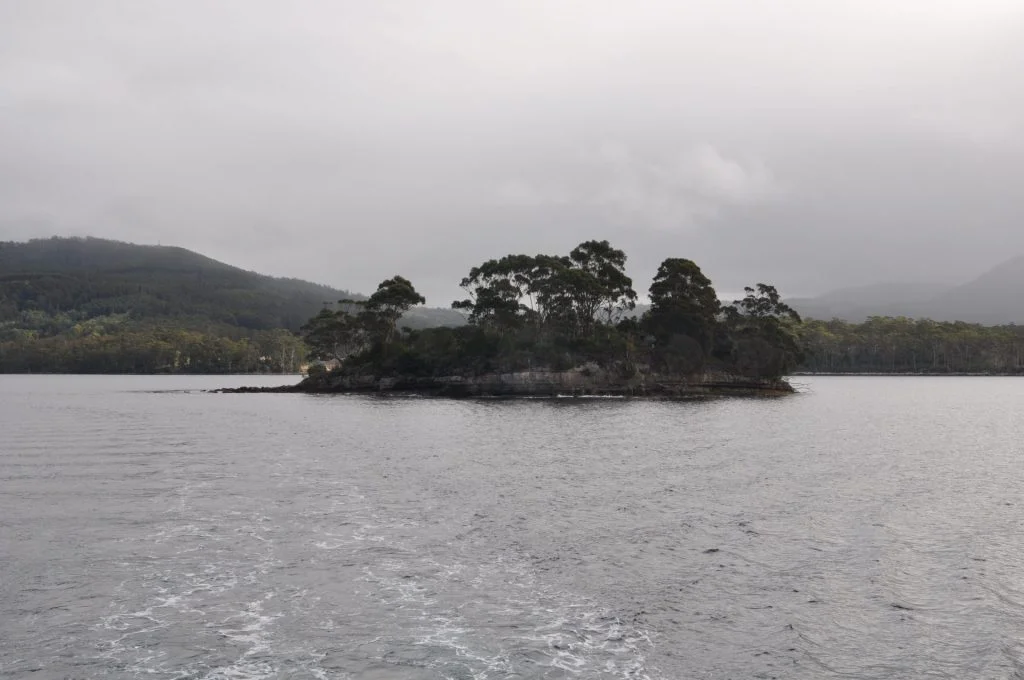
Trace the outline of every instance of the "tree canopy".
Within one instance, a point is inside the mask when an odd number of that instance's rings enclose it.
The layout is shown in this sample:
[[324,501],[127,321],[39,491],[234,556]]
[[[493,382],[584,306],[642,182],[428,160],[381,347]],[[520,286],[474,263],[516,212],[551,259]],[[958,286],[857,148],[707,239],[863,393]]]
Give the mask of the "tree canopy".
[[667,258],[659,267],[649,290],[651,307],[645,319],[647,327],[660,342],[669,343],[673,337],[684,336],[698,342],[704,351],[710,351],[720,304],[711,282],[691,259]]
[[475,265],[460,282],[468,297],[451,304],[467,315],[468,325],[461,328],[398,331],[395,322],[399,314],[424,301],[409,281],[399,276],[386,280],[355,316],[343,311],[323,311],[305,327],[304,336],[316,355],[343,359],[342,373],[360,375],[432,376],[525,370],[538,368],[561,369],[594,364],[623,376],[647,372],[685,377],[710,369],[738,373],[746,376],[775,378],[792,369],[799,352],[790,344],[794,337],[760,317],[786,312],[773,287],[762,285],[729,313],[723,311],[711,282],[691,259],[669,258],[663,262],[649,288],[651,308],[639,318],[632,314],[638,297],[625,270],[627,255],[606,241],[590,240],[578,245],[566,255],[540,254],[510,254]]

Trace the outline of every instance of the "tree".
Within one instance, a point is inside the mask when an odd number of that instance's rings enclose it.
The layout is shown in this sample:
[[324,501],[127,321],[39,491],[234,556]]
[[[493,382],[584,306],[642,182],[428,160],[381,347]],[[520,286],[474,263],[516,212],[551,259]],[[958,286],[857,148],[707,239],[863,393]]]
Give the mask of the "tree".
[[452,304],[453,308],[468,311],[470,323],[494,330],[501,334],[532,324],[538,329],[544,328],[553,319],[565,319],[571,311],[572,299],[567,293],[565,272],[573,265],[568,258],[545,255],[530,256],[519,254],[490,260],[478,267],[474,267],[460,284],[470,297]]
[[466,299],[452,303],[452,308],[468,311],[470,323],[496,330],[500,333],[520,326],[531,309],[522,303],[530,294],[532,280],[531,273],[534,266],[533,258],[523,255],[509,255],[497,260],[493,259],[471,269],[468,276],[462,279],[460,285],[470,297]]
[[377,324],[384,345],[389,345],[392,341],[397,327],[397,323],[401,316],[414,306],[426,303],[425,298],[417,292],[410,281],[397,275],[384,281],[363,305],[367,318]]
[[365,347],[367,340],[367,330],[361,319],[343,310],[333,310],[325,308],[301,327],[300,332],[304,341],[308,347],[310,357],[324,361],[335,360],[341,362]]
[[651,307],[645,316],[645,326],[658,340],[665,342],[674,335],[681,334],[696,340],[705,352],[710,348],[720,304],[711,282],[693,261],[680,258],[668,258],[660,265],[649,290]]
[[471,297],[453,303],[453,308],[468,311],[470,323],[495,330],[501,334],[533,324],[538,331],[563,332],[570,336],[577,337],[591,333],[601,311],[605,321],[610,324],[618,311],[635,308],[636,293],[632,289],[632,281],[624,272],[626,256],[623,251],[612,248],[608,241],[587,241],[576,247],[568,257],[545,255],[508,255],[473,268],[460,284]]
[[770,318],[791,320],[797,323],[801,322],[799,314],[793,309],[783,302],[775,287],[762,283],[757,283],[756,288],[744,287],[745,297],[741,300],[734,301],[731,308],[740,315],[749,319],[765,319]]
[[799,314],[782,301],[775,287],[759,282],[755,288],[745,287],[745,297],[724,308],[724,325],[727,329],[729,351],[733,363],[743,374],[755,377],[779,377],[796,368],[803,359],[803,353],[798,336],[798,326],[801,322]]
[[306,354],[306,348],[299,337],[284,329],[276,329],[258,334],[254,338],[259,349],[260,362],[263,369],[271,372],[294,373],[299,373],[301,363]]
[[574,301],[582,332],[587,332],[592,328],[600,310],[603,314],[605,323],[611,324],[617,312],[634,309],[637,295],[632,288],[632,280],[625,273],[626,254],[621,250],[613,248],[607,240],[599,241],[592,240],[580,244],[570,252],[569,259],[572,264],[567,277],[569,292]]
[[576,321],[576,311],[574,307],[574,300],[571,294],[571,283],[567,274],[572,267],[572,262],[567,256],[537,255],[531,259],[531,268],[529,272],[528,298],[538,329],[551,331],[573,328]]

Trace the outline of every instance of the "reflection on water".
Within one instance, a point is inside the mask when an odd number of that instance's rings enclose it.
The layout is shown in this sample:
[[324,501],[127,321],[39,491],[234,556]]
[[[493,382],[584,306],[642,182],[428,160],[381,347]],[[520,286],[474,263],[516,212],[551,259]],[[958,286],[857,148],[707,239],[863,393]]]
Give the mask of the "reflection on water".
[[787,399],[650,402],[630,400],[445,400],[293,395],[217,395],[203,389],[259,381],[255,378],[0,376],[0,676],[206,678],[817,678],[1020,677],[1024,652],[1018,634],[1024,613],[1024,534],[1020,533],[1024,427],[1016,415],[1024,381],[979,378],[801,378],[803,393]]

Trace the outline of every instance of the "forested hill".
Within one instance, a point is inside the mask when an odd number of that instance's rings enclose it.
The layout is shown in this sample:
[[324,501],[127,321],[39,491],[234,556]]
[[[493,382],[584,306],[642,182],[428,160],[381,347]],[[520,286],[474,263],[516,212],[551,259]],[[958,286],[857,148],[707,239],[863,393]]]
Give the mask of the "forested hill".
[[[53,238],[26,242],[0,242],[0,372],[156,372],[294,371],[303,360],[304,350],[293,333],[327,304],[345,298],[362,299],[360,295],[300,280],[271,277],[244,270],[178,247],[138,245],[95,238]],[[462,317],[449,310],[419,310],[418,316],[407,321],[410,326],[439,325],[460,321]]]
[[77,322],[110,315],[127,314],[134,320],[156,320],[172,318],[189,327],[235,326],[256,331],[283,328],[295,331],[327,302],[353,296],[348,292],[300,280],[275,278],[246,271],[181,248],[164,246],[145,246],[93,238],[58,238],[20,243],[0,243],[0,322],[20,321],[25,312],[50,317],[66,317]]
[[[133,319],[154,321],[171,318],[190,327],[224,325],[253,330],[285,329],[295,331],[326,304],[345,298],[364,300],[365,296],[298,279],[270,277],[238,268],[182,248],[166,246],[147,246],[95,238],[54,238],[23,243],[0,241],[0,323],[20,320],[24,313],[38,312],[48,316],[66,315],[78,321],[126,313]],[[447,309],[419,309],[404,322],[413,327],[459,324],[463,317]]]

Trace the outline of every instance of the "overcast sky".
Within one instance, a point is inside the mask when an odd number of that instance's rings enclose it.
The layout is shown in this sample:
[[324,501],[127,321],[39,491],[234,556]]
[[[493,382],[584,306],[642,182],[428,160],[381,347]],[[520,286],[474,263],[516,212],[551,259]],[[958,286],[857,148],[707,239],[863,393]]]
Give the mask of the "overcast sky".
[[645,291],[660,259],[673,256],[695,259],[722,292],[766,280],[792,296],[884,280],[960,281],[1024,250],[1024,2],[1020,0],[577,0],[321,0],[62,0],[0,0],[0,241],[70,233],[183,246],[252,270],[304,278],[366,293],[395,272],[407,276],[437,306],[459,296],[457,282],[473,264],[511,252],[566,253],[581,240],[606,238],[627,252],[636,287]]

